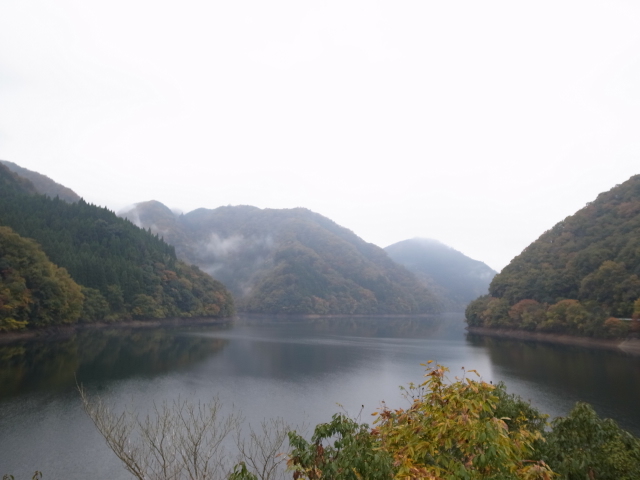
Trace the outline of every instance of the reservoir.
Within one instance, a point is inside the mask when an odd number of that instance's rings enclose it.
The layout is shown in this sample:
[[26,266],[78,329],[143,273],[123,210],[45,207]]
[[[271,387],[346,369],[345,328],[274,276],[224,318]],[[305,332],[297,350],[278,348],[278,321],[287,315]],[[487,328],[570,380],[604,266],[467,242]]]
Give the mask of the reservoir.
[[25,341],[0,346],[0,475],[13,474],[16,479],[30,478],[35,470],[43,471],[43,479],[130,479],[82,409],[76,385],[80,382],[92,396],[98,396],[116,409],[129,408],[144,413],[153,403],[180,398],[205,401],[217,396],[227,410],[241,413],[248,424],[256,425],[264,419],[279,417],[310,432],[315,424],[328,421],[334,413],[345,412],[371,423],[371,415],[383,400],[391,407],[408,406],[398,387],[422,381],[425,361],[434,360],[450,369],[450,378],[463,375],[462,367],[477,370],[485,381],[505,381],[509,392],[518,394],[552,417],[567,414],[577,400],[591,403],[601,416],[614,418],[622,427],[640,436],[640,358],[613,351],[555,345],[467,335],[461,313],[434,317],[350,317],[317,319],[254,317],[241,318],[231,324],[193,327],[113,328],[83,330],[66,339]]

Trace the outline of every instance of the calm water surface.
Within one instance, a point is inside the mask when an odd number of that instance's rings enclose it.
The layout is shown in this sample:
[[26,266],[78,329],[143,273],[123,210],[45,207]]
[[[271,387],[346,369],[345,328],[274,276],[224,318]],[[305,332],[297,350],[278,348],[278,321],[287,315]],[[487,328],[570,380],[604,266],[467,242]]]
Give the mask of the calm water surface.
[[217,395],[229,409],[239,410],[252,425],[265,418],[283,417],[290,423],[316,425],[342,409],[356,416],[362,409],[364,422],[383,400],[393,407],[406,405],[397,387],[422,380],[422,363],[432,359],[451,368],[451,376],[461,374],[461,367],[477,369],[486,380],[507,382],[509,392],[516,392],[550,415],[565,415],[577,400],[590,402],[601,415],[616,419],[622,426],[640,436],[640,359],[614,352],[467,336],[461,314],[432,318],[351,318],[281,321],[265,318],[239,321],[232,325],[189,328],[118,329],[80,332],[72,338],[60,341],[19,343],[0,347],[0,474],[13,473],[17,479],[30,478],[34,470],[43,470],[45,479],[130,479],[82,411],[76,388],[76,380],[112,405],[145,410],[154,401],[184,397],[206,400]]

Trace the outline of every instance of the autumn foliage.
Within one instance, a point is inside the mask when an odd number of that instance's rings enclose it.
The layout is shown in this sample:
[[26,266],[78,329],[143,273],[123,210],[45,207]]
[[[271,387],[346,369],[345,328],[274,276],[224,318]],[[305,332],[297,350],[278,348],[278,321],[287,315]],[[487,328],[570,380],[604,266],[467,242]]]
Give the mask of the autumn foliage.
[[[468,325],[494,328],[508,328],[555,333],[614,338],[624,337],[629,331],[635,332],[639,329],[627,320],[640,314],[640,174],[604,193],[575,214],[560,222],[530,245],[493,279],[487,296],[476,299],[467,308]],[[606,320],[610,318],[619,319],[623,324]]]
[[425,381],[402,390],[410,404],[407,408],[392,409],[384,406],[375,414],[373,429],[343,414],[335,414],[330,423],[317,425],[310,442],[294,431],[289,434],[292,449],[288,463],[295,479],[322,480],[397,479],[434,480],[481,479],[506,480],[595,479],[628,480],[640,478],[640,440],[622,429],[612,420],[600,418],[588,404],[578,403],[566,417],[558,417],[549,424],[546,416],[516,395],[508,394],[504,384],[493,385],[481,380],[472,369],[452,381],[446,378],[447,368],[430,362],[426,366]]
[[[320,479],[474,479],[549,479],[553,477],[552,469],[536,456],[535,445],[542,440],[542,431],[532,418],[524,418],[525,409],[516,410],[517,418],[500,418],[505,396],[497,395],[497,387],[481,380],[464,377],[449,383],[445,376],[448,369],[440,365],[432,366],[426,365],[425,381],[417,385],[411,384],[404,392],[411,405],[405,409],[391,409],[385,406],[373,415],[377,418],[372,429],[342,415],[335,415],[330,423],[317,426],[311,444],[295,433],[290,434],[291,443],[294,448],[288,463],[295,473],[293,478]],[[338,436],[332,444],[326,440]],[[471,370],[466,373],[477,375],[476,371]]]

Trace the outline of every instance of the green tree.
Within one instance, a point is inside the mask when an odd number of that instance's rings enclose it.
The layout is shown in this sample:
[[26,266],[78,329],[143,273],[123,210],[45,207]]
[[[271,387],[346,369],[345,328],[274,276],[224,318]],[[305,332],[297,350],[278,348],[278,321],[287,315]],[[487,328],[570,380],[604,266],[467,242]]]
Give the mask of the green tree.
[[139,319],[158,318],[162,318],[165,316],[161,307],[153,297],[143,294],[136,295],[132,304],[132,313],[135,318]]
[[499,298],[491,298],[486,305],[486,309],[480,314],[483,321],[483,325],[489,327],[494,327],[498,328],[503,327],[511,327],[508,311],[509,313],[509,304],[505,299]]
[[373,434],[367,424],[361,424],[343,414],[335,414],[330,422],[317,425],[310,443],[294,431],[289,433],[289,442],[292,448],[288,463],[289,467],[294,473],[294,478],[306,478],[310,480],[328,479],[337,480],[356,480],[360,479],[383,480],[391,480],[394,476],[393,457],[385,450],[379,448],[377,437]]
[[581,299],[589,299],[608,306],[612,315],[627,316],[631,316],[633,309],[633,302],[640,294],[640,281],[637,275],[628,273],[624,264],[613,262],[615,261],[605,261],[597,270],[588,275],[582,280],[579,294]]
[[110,311],[109,304],[99,290],[85,287],[82,287],[82,292],[84,296],[84,299],[82,311],[80,318],[82,322],[92,322],[104,320],[108,315]]
[[562,300],[548,308],[546,315],[546,321],[539,325],[539,330],[562,333],[584,333],[590,319],[588,312],[577,300],[569,299]]
[[475,300],[469,303],[465,311],[466,320],[470,326],[475,326],[480,327],[484,326],[483,312],[487,309],[488,304],[492,298],[488,295],[484,295],[479,297]]
[[611,419],[601,419],[589,404],[578,403],[567,417],[555,419],[552,423],[552,429],[546,436],[546,443],[542,448],[543,457],[556,472],[568,480],[594,479],[603,480],[630,480],[640,478],[640,440],[622,429]]

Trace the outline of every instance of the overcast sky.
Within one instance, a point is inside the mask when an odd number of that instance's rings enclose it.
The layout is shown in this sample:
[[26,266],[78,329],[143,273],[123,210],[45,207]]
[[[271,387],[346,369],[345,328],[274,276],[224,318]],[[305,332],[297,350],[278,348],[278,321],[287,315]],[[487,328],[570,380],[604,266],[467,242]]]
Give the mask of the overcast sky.
[[179,210],[243,204],[272,208],[306,207],[328,217],[381,247],[412,237],[435,238],[499,270],[543,232],[605,191],[640,172],[640,4],[637,0],[571,1],[381,1],[183,0],[1,0],[0,5],[0,157],[44,174],[76,191],[88,201],[117,210],[134,203],[154,199]]

